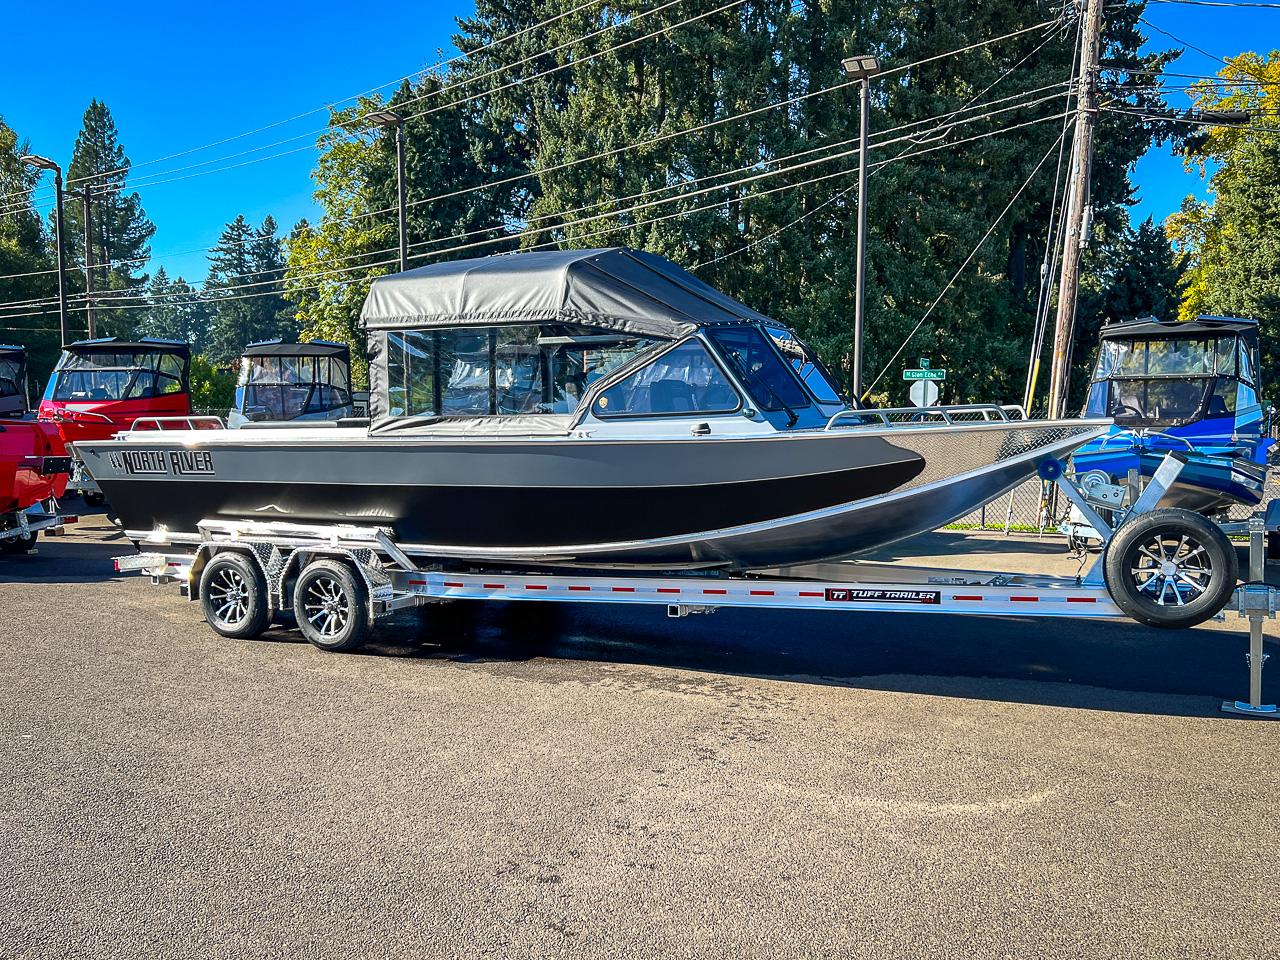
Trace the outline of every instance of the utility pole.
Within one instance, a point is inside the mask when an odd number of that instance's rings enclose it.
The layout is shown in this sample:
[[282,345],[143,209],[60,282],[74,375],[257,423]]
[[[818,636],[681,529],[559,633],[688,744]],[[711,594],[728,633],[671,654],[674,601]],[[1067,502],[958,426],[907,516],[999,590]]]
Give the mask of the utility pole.
[[1077,105],[1070,176],[1071,181],[1063,237],[1063,249],[1050,377],[1048,417],[1052,419],[1064,416],[1070,377],[1071,348],[1079,286],[1079,274],[1089,217],[1090,172],[1092,158],[1102,20],[1102,0],[1086,0],[1078,77]]
[[21,161],[34,169],[52,171],[55,176],[55,232],[58,292],[61,346],[70,343],[65,270],[64,203],[64,187],[61,167],[54,160],[38,155],[30,154],[20,157]]
[[402,116],[393,110],[382,109],[373,111],[365,115],[364,119],[385,129],[394,128],[397,171],[398,226],[399,238],[399,272],[407,271],[407,235],[405,177],[405,145]]
[[93,224],[90,186],[86,184],[78,191],[69,191],[77,193],[81,201],[84,226],[84,266],[86,289],[87,334],[89,339],[94,339],[96,335],[96,311],[94,301],[93,249],[94,245]]
[[860,103],[859,160],[857,192],[856,260],[855,277],[855,310],[850,382],[850,398],[854,407],[860,406],[862,398],[862,372],[864,345],[865,249],[867,207],[868,143],[870,103],[869,80],[882,70],[878,59],[873,56],[857,56],[842,60],[842,66],[847,76],[861,81],[859,85]]

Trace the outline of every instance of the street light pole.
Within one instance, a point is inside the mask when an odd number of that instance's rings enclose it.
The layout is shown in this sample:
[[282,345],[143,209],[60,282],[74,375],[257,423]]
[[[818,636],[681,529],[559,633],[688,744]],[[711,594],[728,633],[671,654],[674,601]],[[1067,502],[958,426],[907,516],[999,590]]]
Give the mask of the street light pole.
[[65,269],[63,182],[62,171],[59,165],[51,159],[36,155],[25,155],[20,160],[35,169],[53,171],[55,176],[55,224],[58,292],[61,345],[65,346],[69,342],[69,332]]
[[846,58],[842,64],[846,74],[861,81],[859,87],[860,105],[859,157],[857,196],[856,258],[855,283],[855,309],[852,358],[850,375],[851,397],[856,407],[862,400],[862,374],[864,343],[865,262],[867,204],[866,199],[868,168],[867,162],[870,106],[869,79],[881,71],[877,58],[868,56]]
[[94,237],[90,186],[86,183],[77,193],[82,204],[82,212],[84,227],[84,266],[86,289],[86,313],[87,333],[88,339],[94,339],[96,334],[96,314],[94,300],[94,268],[93,259]]
[[394,128],[397,170],[398,225],[399,231],[399,270],[403,273],[407,268],[407,228],[405,182],[405,162],[403,118],[393,110],[377,110],[365,115],[366,119],[384,128]]

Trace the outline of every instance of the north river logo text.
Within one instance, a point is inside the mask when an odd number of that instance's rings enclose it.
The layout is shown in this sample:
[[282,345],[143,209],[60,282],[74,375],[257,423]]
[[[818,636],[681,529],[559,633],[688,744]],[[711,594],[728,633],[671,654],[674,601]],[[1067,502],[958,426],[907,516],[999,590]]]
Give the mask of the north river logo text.
[[111,457],[113,466],[133,475],[213,475],[215,471],[211,453],[206,451],[175,450],[171,451],[145,450],[116,451]]

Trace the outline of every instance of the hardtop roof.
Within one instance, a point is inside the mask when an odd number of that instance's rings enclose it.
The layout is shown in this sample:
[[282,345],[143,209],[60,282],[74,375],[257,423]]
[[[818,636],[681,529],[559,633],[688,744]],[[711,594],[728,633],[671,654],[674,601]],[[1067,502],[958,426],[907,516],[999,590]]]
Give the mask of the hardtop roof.
[[146,337],[134,340],[116,337],[109,337],[74,342],[66,345],[65,350],[81,353],[142,352],[158,352],[175,354],[187,359],[190,357],[190,344],[180,341]]
[[288,356],[305,357],[316,356],[335,357],[349,361],[350,351],[348,345],[326,341],[286,342],[280,339],[272,339],[249,344],[242,353],[242,357],[277,356]]
[[1256,319],[1206,315],[1201,315],[1191,321],[1164,320],[1153,317],[1141,318],[1103,326],[1100,332],[1101,339],[1158,338],[1234,333],[1257,336],[1258,324]]

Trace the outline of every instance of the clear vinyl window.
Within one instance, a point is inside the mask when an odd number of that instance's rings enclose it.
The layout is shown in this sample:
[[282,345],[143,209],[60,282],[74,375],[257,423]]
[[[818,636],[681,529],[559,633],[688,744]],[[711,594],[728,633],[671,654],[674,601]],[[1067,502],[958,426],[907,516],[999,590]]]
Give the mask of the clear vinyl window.
[[689,339],[669,350],[601,393],[594,402],[593,411],[599,417],[646,415],[672,415],[696,413],[729,413],[738,410],[741,402],[737,392],[704,345],[696,339]]

